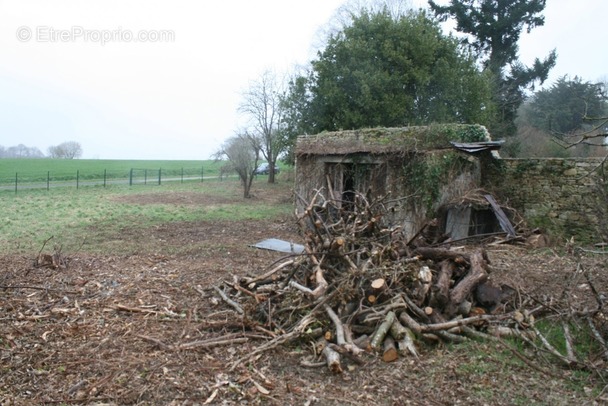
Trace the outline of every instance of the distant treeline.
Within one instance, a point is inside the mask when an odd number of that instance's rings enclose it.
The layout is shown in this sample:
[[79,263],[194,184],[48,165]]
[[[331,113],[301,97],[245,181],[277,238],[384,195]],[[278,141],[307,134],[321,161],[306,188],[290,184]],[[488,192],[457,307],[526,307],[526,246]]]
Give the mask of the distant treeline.
[[46,158],[45,154],[41,152],[39,148],[35,147],[30,147],[20,144],[16,146],[6,147],[0,145],[0,158]]
[[[67,141],[58,145],[49,147],[48,150],[48,157],[50,158],[69,159],[80,158],[83,151],[81,145],[75,141]],[[28,147],[22,144],[15,146],[6,148],[0,145],[0,158],[43,158],[47,157],[36,147]]]

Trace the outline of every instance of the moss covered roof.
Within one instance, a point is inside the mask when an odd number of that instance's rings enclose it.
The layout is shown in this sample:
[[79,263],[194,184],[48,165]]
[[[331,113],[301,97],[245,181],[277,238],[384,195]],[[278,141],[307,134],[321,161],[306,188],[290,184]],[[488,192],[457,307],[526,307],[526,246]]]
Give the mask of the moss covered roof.
[[465,142],[473,142],[492,141],[485,126],[477,125],[451,124],[394,128],[373,128],[320,133],[315,135],[300,136],[297,141],[295,155],[316,155],[364,153],[396,153],[408,151],[424,151],[447,148],[451,148],[450,141]]

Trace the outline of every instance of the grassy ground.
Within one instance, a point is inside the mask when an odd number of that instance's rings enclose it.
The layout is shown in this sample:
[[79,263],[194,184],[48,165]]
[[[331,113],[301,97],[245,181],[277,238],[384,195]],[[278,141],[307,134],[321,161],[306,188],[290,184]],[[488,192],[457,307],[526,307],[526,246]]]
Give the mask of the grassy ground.
[[[239,182],[233,178],[225,181],[212,180],[203,182],[167,183],[160,185],[120,186],[80,188],[52,188],[48,190],[26,190],[15,193],[6,191],[0,194],[0,254],[25,253],[39,251],[45,241],[51,239],[51,245],[60,244],[65,250],[98,251],[103,238],[124,229],[140,229],[166,223],[223,220],[238,221],[246,219],[264,219],[292,211],[290,201],[279,207],[271,207],[256,199],[242,200],[242,190]],[[269,189],[273,185],[265,185],[265,176],[256,181]],[[133,248],[121,245],[123,251]],[[196,204],[204,199],[207,204]],[[209,200],[217,204],[208,204]]]

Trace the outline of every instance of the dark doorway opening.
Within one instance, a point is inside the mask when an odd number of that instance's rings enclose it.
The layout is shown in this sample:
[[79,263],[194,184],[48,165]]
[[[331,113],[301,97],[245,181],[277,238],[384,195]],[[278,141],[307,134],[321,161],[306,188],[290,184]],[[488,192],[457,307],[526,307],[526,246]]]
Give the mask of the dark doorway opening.
[[354,208],[355,190],[356,184],[355,177],[355,173],[353,165],[345,165],[342,172],[343,176],[342,182],[343,188],[341,199],[342,199],[342,206],[345,211],[352,211]]

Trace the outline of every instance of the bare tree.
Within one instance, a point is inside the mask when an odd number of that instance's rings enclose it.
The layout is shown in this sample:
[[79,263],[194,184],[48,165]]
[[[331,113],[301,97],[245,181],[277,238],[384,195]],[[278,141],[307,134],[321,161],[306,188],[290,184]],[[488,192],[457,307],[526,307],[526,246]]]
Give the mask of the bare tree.
[[238,175],[243,186],[243,198],[251,198],[250,190],[255,174],[255,170],[258,164],[260,148],[256,138],[244,132],[227,139],[221,148],[215,155],[216,159],[220,159],[227,158],[227,169],[235,171]]
[[606,145],[606,141],[608,138],[608,116],[604,117],[596,117],[592,118],[585,115],[583,118],[584,121],[593,122],[590,127],[582,131],[576,132],[572,134],[553,134],[557,143],[565,148],[572,148],[579,145],[592,145],[590,146]]
[[[584,82],[576,76],[573,80],[569,80],[565,77],[557,81],[552,88],[544,92],[546,98],[552,96],[551,90],[558,95],[553,97],[563,104],[568,103],[566,110],[558,110],[555,114],[560,114],[569,118],[573,116],[576,120],[571,126],[563,125],[550,128],[554,141],[564,148],[571,149],[581,146],[605,147],[608,139],[608,84],[605,80],[598,83]],[[549,107],[555,110],[561,106],[554,101]],[[557,97],[566,92],[566,102],[562,101]]]
[[68,141],[60,144],[56,146],[52,146],[48,148],[48,153],[51,158],[72,159],[81,157],[83,152],[81,145],[77,142],[73,141]]
[[258,80],[251,83],[249,88],[243,94],[243,100],[239,107],[239,112],[247,115],[250,120],[250,135],[258,140],[260,151],[265,159],[269,164],[269,183],[275,183],[275,168],[278,157],[284,152],[287,147],[282,135],[284,111],[281,101],[284,94],[283,84],[277,78],[275,73],[271,71],[265,71]]

